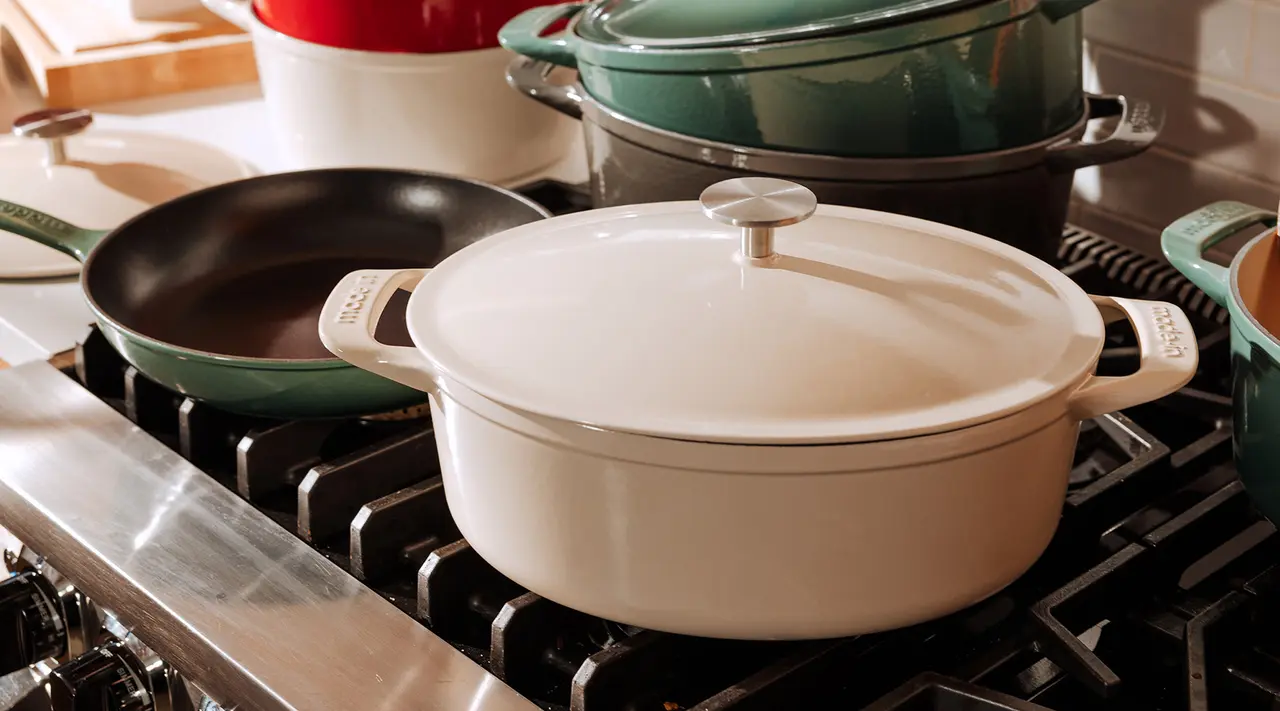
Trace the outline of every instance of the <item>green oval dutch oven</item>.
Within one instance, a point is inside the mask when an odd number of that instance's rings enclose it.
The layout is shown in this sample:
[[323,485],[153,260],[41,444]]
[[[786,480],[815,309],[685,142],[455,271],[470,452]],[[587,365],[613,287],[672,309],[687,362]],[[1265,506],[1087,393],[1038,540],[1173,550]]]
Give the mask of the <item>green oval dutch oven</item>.
[[[1275,212],[1228,200],[1207,206],[1174,222],[1162,234],[1162,250],[1171,263],[1214,301],[1229,310],[1233,390],[1234,451],[1239,477],[1260,510],[1273,522],[1280,522],[1280,338],[1280,275]],[[1202,256],[1211,245],[1260,223],[1268,228],[1238,251],[1228,269]]]
[[[1096,0],[809,0],[784,4],[773,0],[739,0],[731,4],[689,0],[603,0],[531,9],[511,20],[498,34],[501,45],[519,54],[577,69],[589,94],[604,105],[642,123],[700,138],[743,146],[843,156],[886,157],[927,157],[985,152],[1028,144],[1069,129],[1084,113],[1081,22],[1078,12]],[[547,30],[564,19],[571,19],[564,33],[544,37]]]

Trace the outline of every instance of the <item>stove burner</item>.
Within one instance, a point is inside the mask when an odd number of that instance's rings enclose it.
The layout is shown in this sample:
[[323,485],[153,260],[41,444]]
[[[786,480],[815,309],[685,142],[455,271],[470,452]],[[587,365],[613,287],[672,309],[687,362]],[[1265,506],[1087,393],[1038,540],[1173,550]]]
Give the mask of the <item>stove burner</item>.
[[[448,511],[439,474],[421,466],[435,458],[429,417],[285,422],[236,417],[176,396],[125,365],[96,330],[87,335],[66,371],[100,397],[544,709],[750,711],[762,709],[841,708],[881,711],[1110,711],[1280,709],[1280,546],[1274,529],[1252,509],[1231,467],[1231,422],[1226,314],[1164,263],[1083,231],[1067,230],[1061,252],[1068,274],[1090,292],[1178,301],[1190,312],[1201,338],[1202,369],[1190,386],[1170,398],[1084,423],[1059,530],[1047,552],[1025,576],[988,600],[944,619],[882,634],[817,642],[744,642],[693,638],[631,628],[571,610],[529,592],[488,566],[461,536]],[[1132,335],[1123,324],[1110,328],[1100,374],[1121,375],[1138,367]],[[529,189],[535,198],[562,212],[585,208],[582,196],[550,183]]]

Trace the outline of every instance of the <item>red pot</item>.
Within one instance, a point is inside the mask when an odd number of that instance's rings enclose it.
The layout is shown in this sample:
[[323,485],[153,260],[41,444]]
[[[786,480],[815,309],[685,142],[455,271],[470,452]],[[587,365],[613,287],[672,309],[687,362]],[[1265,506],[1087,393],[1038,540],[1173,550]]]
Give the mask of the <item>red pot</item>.
[[510,19],[527,9],[547,4],[545,0],[253,0],[254,8],[264,24],[283,34],[312,43],[353,50],[396,52],[431,53],[477,50],[498,46],[497,31]]

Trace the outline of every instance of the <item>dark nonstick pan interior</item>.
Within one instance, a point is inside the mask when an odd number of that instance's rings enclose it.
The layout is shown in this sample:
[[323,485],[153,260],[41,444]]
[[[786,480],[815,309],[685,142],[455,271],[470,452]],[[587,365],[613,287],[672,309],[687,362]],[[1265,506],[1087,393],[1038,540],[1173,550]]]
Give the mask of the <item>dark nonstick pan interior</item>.
[[[270,175],[215,187],[169,202],[123,225],[94,251],[84,267],[83,284],[100,311],[125,328],[181,348],[247,358],[292,359],[332,359],[317,336],[317,319],[325,298],[342,276],[357,269],[435,266],[445,257],[478,240],[511,227],[550,216],[543,208],[518,195],[482,184],[441,176],[393,171],[344,169]],[[384,318],[402,332],[378,333],[379,340],[406,343],[402,320]]]

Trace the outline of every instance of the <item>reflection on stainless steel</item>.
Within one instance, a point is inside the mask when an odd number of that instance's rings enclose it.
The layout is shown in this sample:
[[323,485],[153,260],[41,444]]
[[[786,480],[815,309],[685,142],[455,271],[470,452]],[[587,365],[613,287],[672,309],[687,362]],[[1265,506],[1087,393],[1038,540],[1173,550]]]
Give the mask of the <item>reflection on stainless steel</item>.
[[39,362],[0,371],[0,523],[64,570],[74,570],[82,590],[105,609],[126,611],[122,620],[158,654],[214,697],[264,711],[291,709],[411,709],[530,710],[534,706],[435,635],[137,427],[47,363]]

